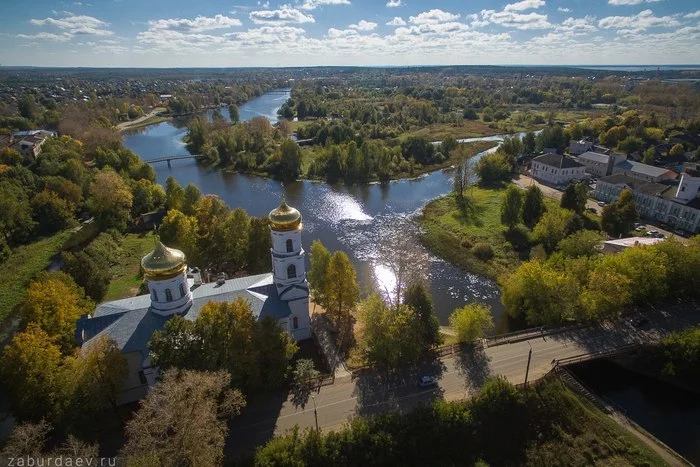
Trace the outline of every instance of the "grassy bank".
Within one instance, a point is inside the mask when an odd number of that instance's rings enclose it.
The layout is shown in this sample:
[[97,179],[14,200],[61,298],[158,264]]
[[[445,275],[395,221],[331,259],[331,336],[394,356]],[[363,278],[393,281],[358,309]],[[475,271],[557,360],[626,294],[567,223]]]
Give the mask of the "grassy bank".
[[137,129],[171,120],[171,117],[158,115],[156,115],[137,123],[130,125],[122,127],[118,130],[125,131]]
[[[472,272],[496,279],[503,273],[516,267],[520,262],[529,258],[529,251],[516,251],[504,234],[507,229],[500,221],[500,209],[505,188],[482,188],[474,185],[465,191],[466,204],[463,208],[459,206],[453,193],[430,202],[424,209],[418,221],[423,231],[421,238],[424,244],[439,256]],[[493,252],[493,259],[483,260],[476,256],[474,246],[479,244],[485,244],[490,246]],[[553,200],[544,199],[549,206],[557,203]]]
[[70,236],[70,231],[65,231],[29,244],[14,248],[9,257],[2,265],[3,269],[8,272],[0,283],[0,323],[8,318],[15,307],[21,302],[26,286],[36,274],[46,269],[50,264],[52,257],[62,249],[64,243]]
[[388,413],[369,418],[357,417],[349,425],[337,431],[318,435],[312,430],[301,433],[295,431],[283,437],[274,439],[255,453],[256,465],[478,465],[569,466],[573,465],[626,466],[661,466],[666,464],[652,450],[587,401],[583,400],[552,377],[539,383],[528,390],[517,390],[503,381],[489,382],[480,395],[471,400],[454,402],[437,401],[431,406],[421,406],[406,413]]
[[113,276],[108,288],[104,301],[114,300],[129,297],[136,295],[143,280],[140,270],[141,258],[154,249],[154,240],[152,231],[142,234],[127,234],[122,241],[121,250],[116,257],[116,263],[112,268]]

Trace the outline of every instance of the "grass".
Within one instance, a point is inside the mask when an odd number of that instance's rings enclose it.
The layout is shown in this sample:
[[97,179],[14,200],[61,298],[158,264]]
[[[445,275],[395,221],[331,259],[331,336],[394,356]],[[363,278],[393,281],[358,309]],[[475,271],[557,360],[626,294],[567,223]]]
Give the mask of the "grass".
[[151,117],[140,122],[125,126],[120,128],[120,131],[132,130],[148,126],[166,121],[170,121],[171,117],[158,115],[155,115]]
[[[529,259],[529,251],[516,251],[511,243],[506,237],[506,227],[500,223],[500,210],[505,187],[485,188],[473,186],[465,191],[466,206],[462,207],[458,205],[456,197],[452,194],[437,199],[427,204],[418,220],[423,232],[420,239],[437,255],[472,272],[496,279],[504,273],[518,266],[520,262]],[[494,254],[493,258],[484,262],[473,254],[472,249],[478,242],[490,245]],[[558,203],[545,197],[545,203],[550,206]]]
[[143,280],[140,270],[140,264],[142,257],[153,250],[154,244],[153,232],[148,232],[143,234],[127,234],[122,241],[121,251],[117,256],[116,263],[113,267],[113,277],[110,283],[105,297],[105,301],[113,300],[130,297],[136,295]]
[[21,302],[26,286],[36,274],[47,269],[53,256],[62,250],[64,242],[71,236],[71,231],[63,231],[49,237],[41,239],[30,244],[17,247],[13,249],[9,257],[2,266],[7,273],[0,283],[0,323],[9,318],[17,305]]
[[492,128],[487,124],[478,120],[465,120],[460,124],[443,123],[430,125],[410,131],[401,136],[400,139],[405,139],[409,137],[423,137],[431,141],[441,141],[450,136],[457,138],[465,138],[487,136],[501,133],[498,129]]

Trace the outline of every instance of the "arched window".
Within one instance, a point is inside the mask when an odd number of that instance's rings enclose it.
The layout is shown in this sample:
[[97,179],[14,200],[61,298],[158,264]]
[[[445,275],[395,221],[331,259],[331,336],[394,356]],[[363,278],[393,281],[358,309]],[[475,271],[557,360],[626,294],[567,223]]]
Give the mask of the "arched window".
[[287,239],[289,240],[286,240],[286,251],[289,252],[293,252],[293,242],[291,239]]
[[172,293],[170,289],[168,288],[165,289],[166,301],[168,301],[169,302],[173,300]]
[[290,264],[287,269],[287,273],[288,279],[295,278],[296,278],[296,267],[294,264]]
[[295,317],[293,317],[293,329],[298,329],[298,319],[295,315]]
[[179,286],[180,296],[182,299],[185,295],[185,289],[183,284],[180,284]]
[[154,288],[152,291],[152,295],[153,301],[158,302],[158,297],[157,292]]

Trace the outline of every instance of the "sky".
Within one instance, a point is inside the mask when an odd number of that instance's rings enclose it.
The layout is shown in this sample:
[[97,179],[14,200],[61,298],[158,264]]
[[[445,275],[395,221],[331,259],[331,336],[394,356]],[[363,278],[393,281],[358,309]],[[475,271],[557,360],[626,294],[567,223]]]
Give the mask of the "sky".
[[3,0],[0,21],[0,65],[124,67],[219,67],[353,65],[384,66],[457,64],[530,65],[700,64],[700,3],[696,0],[527,0],[508,2],[480,0],[283,0],[235,0],[231,3],[211,0],[129,0],[31,1]]

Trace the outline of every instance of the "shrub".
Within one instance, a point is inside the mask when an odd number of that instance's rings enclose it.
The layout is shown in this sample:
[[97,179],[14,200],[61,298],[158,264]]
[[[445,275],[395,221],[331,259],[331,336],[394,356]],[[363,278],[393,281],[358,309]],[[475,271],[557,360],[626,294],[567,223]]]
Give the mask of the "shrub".
[[476,244],[472,247],[472,253],[479,259],[483,261],[487,261],[493,258],[494,254],[492,247],[489,244],[481,242]]

